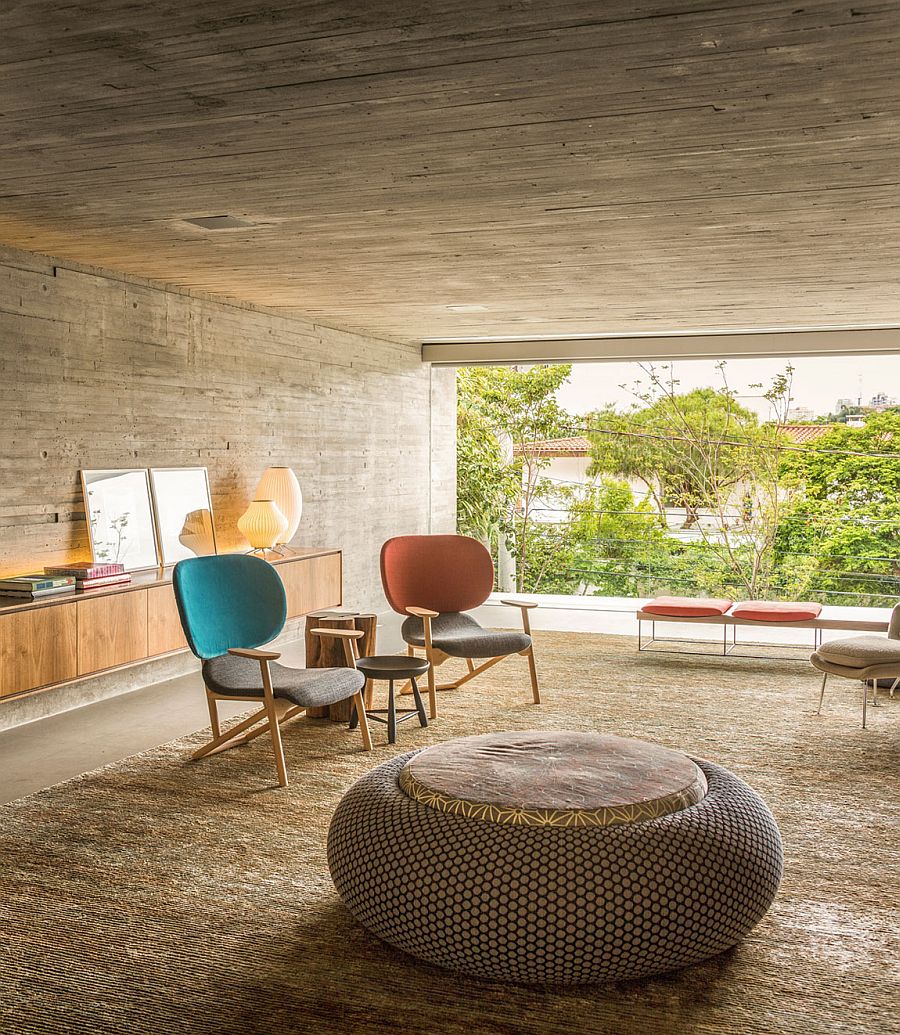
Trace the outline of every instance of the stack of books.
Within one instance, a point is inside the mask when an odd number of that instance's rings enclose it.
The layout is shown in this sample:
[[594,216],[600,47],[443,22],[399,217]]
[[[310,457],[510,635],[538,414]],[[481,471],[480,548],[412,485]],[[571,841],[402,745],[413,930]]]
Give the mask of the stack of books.
[[76,591],[76,577],[68,575],[30,574],[0,579],[0,592],[3,596],[24,600],[38,599],[57,594]]
[[130,582],[132,575],[124,570],[124,565],[120,563],[83,563],[69,565],[45,567],[44,571],[47,577],[73,577],[77,589],[82,590]]

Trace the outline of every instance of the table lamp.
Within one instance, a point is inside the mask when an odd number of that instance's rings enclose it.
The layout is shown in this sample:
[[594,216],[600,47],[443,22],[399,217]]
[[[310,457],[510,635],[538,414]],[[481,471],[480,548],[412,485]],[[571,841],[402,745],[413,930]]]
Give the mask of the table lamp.
[[287,519],[273,500],[266,499],[252,501],[247,510],[237,522],[237,527],[253,548],[251,552],[264,552],[273,549],[283,535],[288,526]]
[[288,522],[277,540],[276,545],[288,544],[296,532],[300,522],[302,511],[302,493],[296,476],[290,467],[269,467],[261,478],[255,494],[255,500],[272,500]]

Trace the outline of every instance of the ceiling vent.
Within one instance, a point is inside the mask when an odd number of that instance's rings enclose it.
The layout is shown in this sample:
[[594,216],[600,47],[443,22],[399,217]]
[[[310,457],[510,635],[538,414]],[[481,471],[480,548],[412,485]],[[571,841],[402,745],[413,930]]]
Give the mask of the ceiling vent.
[[226,214],[224,215],[219,215],[189,218],[184,221],[189,224],[205,230],[213,231],[249,227],[254,224]]

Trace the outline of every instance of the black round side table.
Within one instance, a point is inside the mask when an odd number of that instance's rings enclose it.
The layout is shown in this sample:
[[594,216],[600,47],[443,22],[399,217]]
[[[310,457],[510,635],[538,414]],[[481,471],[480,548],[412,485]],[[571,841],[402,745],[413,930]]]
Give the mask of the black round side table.
[[[397,723],[418,715],[420,727],[428,727],[428,720],[415,677],[427,674],[429,664],[427,660],[405,655],[360,657],[356,661],[356,667],[369,680],[387,680],[389,684],[388,697],[388,707],[384,709],[366,709],[366,715],[376,721],[387,724],[388,744],[396,744],[396,731]],[[396,680],[410,681],[416,708],[396,712],[394,684]],[[349,729],[355,729],[359,719],[355,707],[352,708]]]

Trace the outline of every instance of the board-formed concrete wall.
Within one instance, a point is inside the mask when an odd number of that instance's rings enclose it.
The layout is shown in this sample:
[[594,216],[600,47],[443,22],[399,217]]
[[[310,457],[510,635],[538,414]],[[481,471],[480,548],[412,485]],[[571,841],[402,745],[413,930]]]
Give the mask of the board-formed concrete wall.
[[382,541],[397,533],[452,531],[455,524],[455,381],[453,371],[423,365],[418,346],[335,329],[256,307],[211,298],[24,252],[0,248],[0,575],[89,556],[78,470],[131,467],[206,466],[209,470],[220,551],[238,548],[243,543],[235,526],[266,466],[287,465],[295,469],[304,494],[304,514],[294,543],[343,549],[345,604],[362,609],[385,610],[377,562]]

